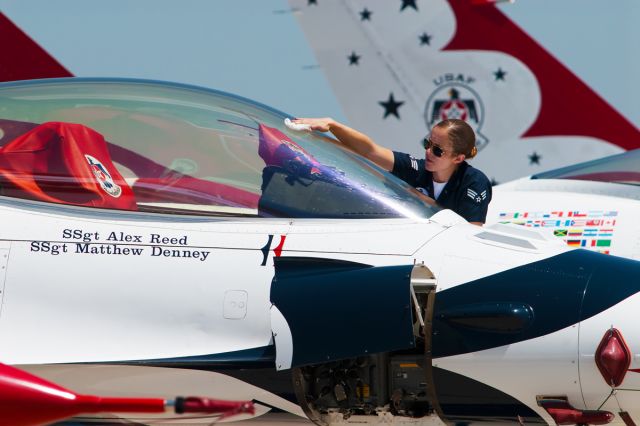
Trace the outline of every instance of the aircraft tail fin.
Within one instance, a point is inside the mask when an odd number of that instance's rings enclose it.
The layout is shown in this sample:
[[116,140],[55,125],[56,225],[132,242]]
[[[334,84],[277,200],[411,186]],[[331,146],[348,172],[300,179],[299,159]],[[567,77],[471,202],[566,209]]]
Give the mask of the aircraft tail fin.
[[[444,49],[449,51],[458,50],[478,50],[503,52],[519,60],[534,73],[540,88],[542,104],[535,121],[522,136],[526,137],[564,135],[581,135],[606,140],[627,150],[637,148],[640,142],[640,131],[592,89],[505,15],[497,7],[477,7],[462,0],[449,0],[458,21],[458,29],[454,37]],[[611,128],[614,122],[616,127],[615,133]]]
[[5,58],[11,58],[11,60],[3,60],[0,66],[0,81],[26,80],[44,78],[67,77],[74,76],[67,69],[48,53],[9,19],[6,15],[0,12],[0,39],[3,45],[9,51],[5,52]]
[[640,147],[640,130],[509,18],[492,1],[472,2],[465,0],[370,0],[360,5],[345,0],[325,1],[289,0],[295,15],[334,91],[350,125],[364,131],[383,146],[417,155],[424,155],[419,142],[435,123],[446,118],[462,118],[475,130],[480,155],[471,162],[496,180],[503,181]]

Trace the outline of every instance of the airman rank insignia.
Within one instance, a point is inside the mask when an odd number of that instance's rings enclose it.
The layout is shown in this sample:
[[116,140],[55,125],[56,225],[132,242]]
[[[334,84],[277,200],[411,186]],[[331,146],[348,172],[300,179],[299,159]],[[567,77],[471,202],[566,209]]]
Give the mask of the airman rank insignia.
[[412,169],[418,171],[418,163],[416,159],[412,156],[410,156],[411,165]]
[[478,193],[470,188],[468,188],[467,191],[467,196],[477,203],[479,204],[480,203],[487,198],[487,191],[485,190],[480,193]]

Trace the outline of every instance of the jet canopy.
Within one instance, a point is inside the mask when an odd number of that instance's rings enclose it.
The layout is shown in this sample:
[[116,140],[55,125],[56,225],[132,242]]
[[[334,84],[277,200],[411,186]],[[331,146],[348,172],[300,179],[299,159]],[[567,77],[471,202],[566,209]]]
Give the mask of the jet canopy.
[[263,105],[232,95],[197,87],[159,82],[111,79],[54,79],[0,84],[0,185],[2,195],[56,203],[123,210],[200,215],[326,218],[358,218],[429,217],[437,210],[421,194],[384,170],[343,148],[337,142],[318,133],[298,132],[287,129],[282,122],[287,115]]
[[582,180],[626,184],[640,186],[640,149],[637,149],[619,154],[574,165],[542,173],[532,176],[532,179],[559,179]]

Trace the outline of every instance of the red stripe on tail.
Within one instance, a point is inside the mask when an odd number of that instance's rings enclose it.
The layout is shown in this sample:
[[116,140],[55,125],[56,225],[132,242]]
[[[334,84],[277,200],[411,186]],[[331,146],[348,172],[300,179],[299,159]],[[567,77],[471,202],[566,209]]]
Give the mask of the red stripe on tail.
[[453,38],[443,50],[482,50],[503,52],[518,59],[528,67],[537,79],[541,94],[541,107],[535,122],[522,136],[526,137],[545,136],[583,136],[592,137],[607,141],[628,150],[640,147],[640,130],[636,127],[526,33],[494,6],[478,7],[465,0],[448,0],[457,18],[456,32]]

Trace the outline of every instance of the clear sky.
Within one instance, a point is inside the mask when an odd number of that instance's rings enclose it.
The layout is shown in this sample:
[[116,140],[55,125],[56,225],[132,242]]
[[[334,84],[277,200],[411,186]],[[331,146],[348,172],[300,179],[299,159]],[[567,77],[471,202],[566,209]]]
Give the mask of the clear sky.
[[[331,116],[344,120],[342,112],[312,54],[286,0],[119,0],[99,1],[77,0],[0,0],[0,9],[76,75],[135,77],[179,81],[216,88],[251,98],[298,116]],[[516,4],[500,4],[500,8],[633,122],[640,126],[640,97],[638,79],[640,75],[640,25],[640,0],[517,0]]]

